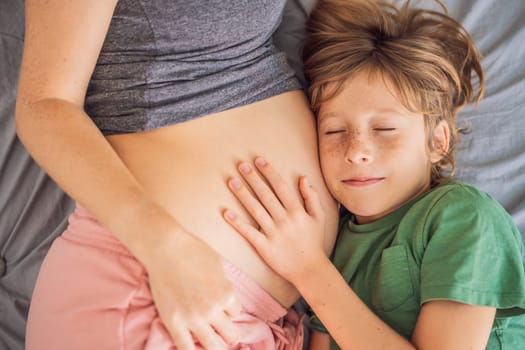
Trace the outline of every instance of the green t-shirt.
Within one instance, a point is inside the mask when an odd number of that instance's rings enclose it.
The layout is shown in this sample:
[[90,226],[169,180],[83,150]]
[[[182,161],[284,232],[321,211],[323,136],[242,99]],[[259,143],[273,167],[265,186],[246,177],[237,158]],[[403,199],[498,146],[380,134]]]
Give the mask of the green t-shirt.
[[[522,258],[523,244],[519,231],[506,211],[490,196],[469,185],[449,181],[414,199],[394,212],[374,222],[361,225],[355,224],[351,215],[344,216],[333,256],[333,262],[351,287],[376,315],[407,339],[411,338],[422,304],[428,301],[439,299],[451,300],[468,304],[497,307],[497,312],[487,349],[525,349],[525,270]],[[327,332],[319,320],[313,315],[311,325],[318,331]],[[332,340],[332,350],[339,348]]]

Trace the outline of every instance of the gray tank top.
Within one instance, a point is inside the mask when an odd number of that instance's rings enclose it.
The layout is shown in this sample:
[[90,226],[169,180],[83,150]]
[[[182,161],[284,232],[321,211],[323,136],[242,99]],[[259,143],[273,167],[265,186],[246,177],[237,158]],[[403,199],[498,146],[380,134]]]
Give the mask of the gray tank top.
[[198,117],[244,105],[288,91],[301,88],[283,53],[277,50],[272,42],[272,35],[280,22],[285,0],[120,0],[117,4],[106,38],[88,88],[85,105],[86,112],[105,135],[143,131],[187,121]]

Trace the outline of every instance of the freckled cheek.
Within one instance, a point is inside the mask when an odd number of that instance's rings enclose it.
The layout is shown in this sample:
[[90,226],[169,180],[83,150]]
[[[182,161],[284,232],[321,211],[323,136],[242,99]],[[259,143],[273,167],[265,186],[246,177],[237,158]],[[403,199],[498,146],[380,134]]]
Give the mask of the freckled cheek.
[[375,147],[376,151],[381,153],[382,154],[394,155],[397,154],[402,154],[406,152],[406,148],[402,141],[401,140],[392,138],[393,139],[380,139],[375,142]]
[[336,159],[329,157],[321,158],[320,164],[322,173],[326,184],[330,193],[338,200],[339,200],[337,193],[339,192],[340,182],[340,168],[341,168],[340,164],[341,162]]
[[322,161],[332,162],[337,161],[341,161],[344,157],[345,151],[345,147],[344,143],[340,142],[333,142],[325,141],[321,140],[319,145],[320,157]]
[[323,174],[328,185],[332,193],[334,189],[333,186],[339,182],[338,180],[342,167],[344,167],[344,151],[340,144],[332,143],[325,143],[321,142],[319,146],[320,152],[320,163]]

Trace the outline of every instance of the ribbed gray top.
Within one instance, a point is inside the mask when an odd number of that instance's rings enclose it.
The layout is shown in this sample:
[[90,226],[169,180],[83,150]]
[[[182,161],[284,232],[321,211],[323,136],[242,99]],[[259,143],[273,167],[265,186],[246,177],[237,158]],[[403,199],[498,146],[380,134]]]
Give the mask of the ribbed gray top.
[[186,121],[202,116],[255,102],[288,91],[301,88],[286,60],[285,56],[275,48],[272,42],[272,35],[279,23],[284,5],[282,0],[119,0],[99,58],[88,88],[85,106],[86,111],[104,134],[128,133],[152,129]]

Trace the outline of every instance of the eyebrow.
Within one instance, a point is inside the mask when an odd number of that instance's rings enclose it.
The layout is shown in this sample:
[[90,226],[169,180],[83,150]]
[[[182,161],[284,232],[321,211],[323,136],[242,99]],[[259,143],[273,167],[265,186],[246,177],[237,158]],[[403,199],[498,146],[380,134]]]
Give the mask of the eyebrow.
[[390,108],[384,108],[382,109],[374,110],[373,114],[391,114],[404,115],[408,113],[414,113],[410,111],[405,109],[405,110],[396,109]]
[[[389,108],[383,108],[381,109],[373,110],[371,114],[376,115],[390,115],[394,114],[399,116],[403,116],[407,114],[411,114],[415,113],[408,110],[404,110]],[[333,112],[331,111],[327,111],[329,112],[322,113],[318,113],[317,118],[319,119],[317,120],[322,120],[327,119],[333,117],[338,117],[338,113]]]

